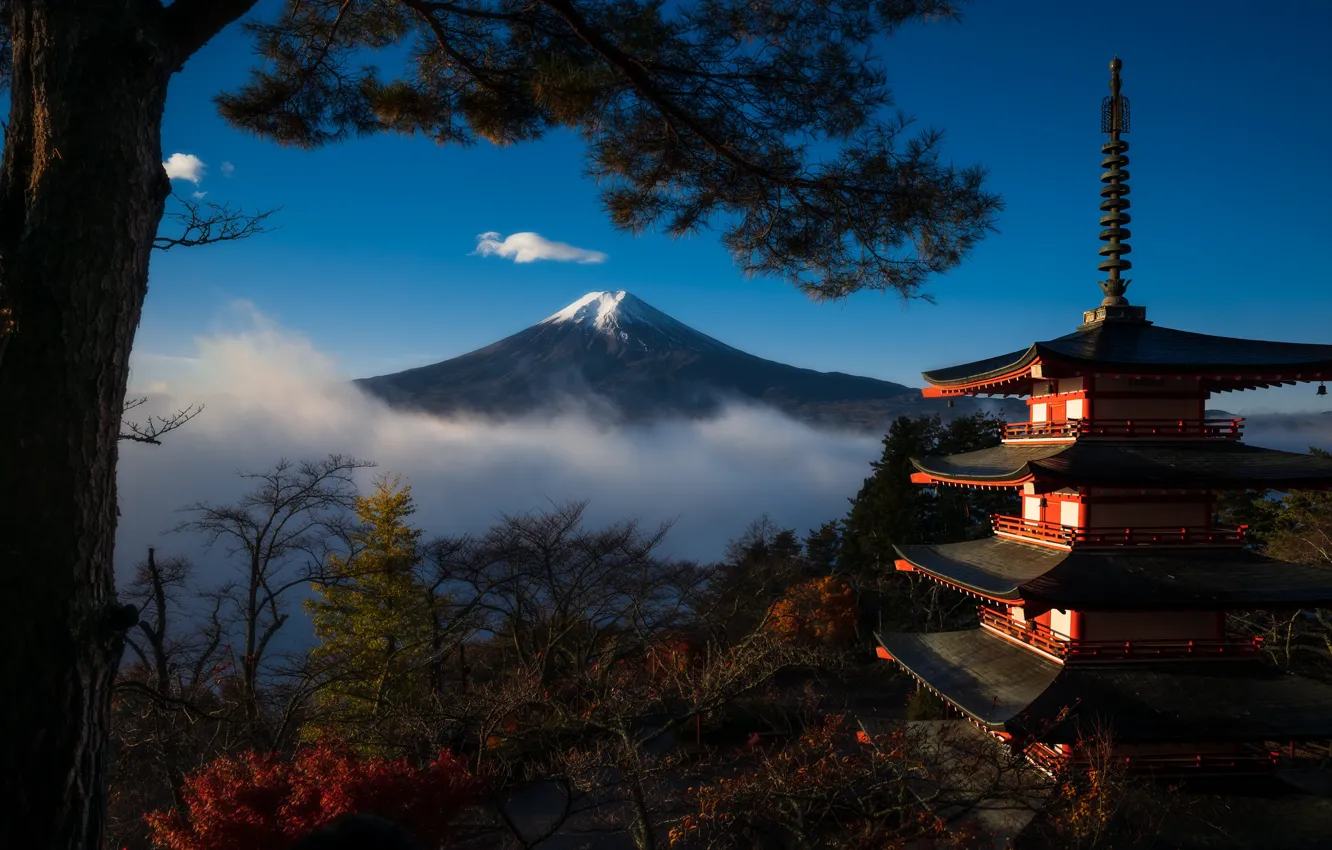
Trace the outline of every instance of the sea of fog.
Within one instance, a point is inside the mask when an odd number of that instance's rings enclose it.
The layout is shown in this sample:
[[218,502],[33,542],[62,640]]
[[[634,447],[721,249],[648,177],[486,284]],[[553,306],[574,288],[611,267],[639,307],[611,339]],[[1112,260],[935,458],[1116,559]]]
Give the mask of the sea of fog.
[[[187,555],[197,563],[199,584],[213,584],[231,577],[225,550],[206,551],[200,538],[169,531],[186,517],[177,509],[192,502],[228,503],[248,489],[237,471],[266,469],[280,459],[315,459],[336,452],[376,461],[380,472],[403,474],[419,506],[416,523],[428,536],[482,531],[502,514],[536,510],[567,500],[589,500],[588,521],[597,524],[635,517],[647,525],[674,521],[662,553],[705,561],[720,557],[726,544],[762,513],[800,533],[843,514],[881,451],[878,437],[815,430],[766,408],[734,406],[713,420],[667,422],[645,427],[606,428],[594,410],[571,409],[560,415],[499,422],[431,417],[391,410],[353,387],[329,354],[316,350],[306,338],[252,312],[243,330],[198,338],[196,355],[181,360],[165,381],[161,368],[140,369],[156,379],[137,388],[151,399],[139,412],[167,413],[186,404],[204,403],[205,411],[158,446],[122,442],[119,472],[121,518],[116,551],[118,573],[123,580],[152,545],[163,555]],[[1332,447],[1332,414],[1260,414],[1249,417],[1246,442],[1302,452],[1312,445]],[[1232,409],[1234,395],[1226,395],[1208,405]]]

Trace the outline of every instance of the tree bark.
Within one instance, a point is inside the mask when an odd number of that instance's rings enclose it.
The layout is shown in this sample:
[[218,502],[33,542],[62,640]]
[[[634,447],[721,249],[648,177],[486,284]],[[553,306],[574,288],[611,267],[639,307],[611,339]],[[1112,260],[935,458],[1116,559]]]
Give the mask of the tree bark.
[[130,351],[147,288],[149,255],[170,186],[162,165],[160,131],[169,76],[178,65],[158,0],[9,0],[14,55],[11,106],[0,173],[0,307],[9,309],[12,326],[0,341],[0,569],[5,589],[0,599],[0,675],[9,695],[0,700],[0,797],[11,814],[0,819],[0,847],[98,849],[103,823],[111,686],[134,609],[115,604],[113,560],[117,446]]

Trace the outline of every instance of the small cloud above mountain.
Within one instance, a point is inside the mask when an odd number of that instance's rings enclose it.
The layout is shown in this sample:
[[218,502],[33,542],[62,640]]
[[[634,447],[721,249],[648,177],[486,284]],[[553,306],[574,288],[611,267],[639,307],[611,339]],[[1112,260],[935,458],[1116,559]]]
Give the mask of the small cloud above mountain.
[[170,180],[185,180],[197,184],[202,180],[207,166],[198,156],[178,152],[173,154],[162,164]]
[[566,243],[548,239],[535,232],[518,232],[503,238],[499,232],[488,232],[477,235],[477,247],[472,254],[487,257],[494,256],[512,260],[517,263],[529,263],[541,260],[595,264],[605,262],[609,257],[603,252],[581,248]]

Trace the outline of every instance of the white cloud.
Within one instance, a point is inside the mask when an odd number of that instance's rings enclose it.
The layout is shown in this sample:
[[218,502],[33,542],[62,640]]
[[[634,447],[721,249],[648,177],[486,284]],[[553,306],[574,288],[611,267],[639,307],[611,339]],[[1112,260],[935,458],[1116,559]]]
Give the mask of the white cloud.
[[192,193],[192,197],[197,200],[203,200],[209,192],[203,191],[196,191]]
[[334,451],[377,460],[380,471],[405,473],[420,507],[416,520],[427,536],[485,530],[501,514],[540,509],[553,500],[589,499],[589,521],[600,523],[635,517],[648,524],[679,518],[664,547],[670,555],[708,560],[720,557],[726,541],[741,534],[746,524],[763,512],[800,533],[843,514],[881,450],[875,437],[817,432],[766,408],[733,407],[714,420],[609,429],[588,410],[499,422],[467,418],[438,418],[391,410],[349,385],[332,357],[257,313],[244,319],[239,330],[197,339],[197,358],[135,356],[134,377],[151,398],[142,413],[167,413],[196,402],[207,406],[201,415],[158,446],[122,445],[119,474],[121,517],[116,563],[123,574],[152,545],[161,551],[192,555],[213,579],[221,576],[217,553],[205,553],[197,541],[163,532],[181,520],[175,509],[195,500],[230,501],[244,491],[235,471],[267,468],[280,458],[315,459]]
[[234,164],[228,161],[223,161],[221,164],[220,169],[223,176],[229,178],[233,176],[235,171],[235,167]]
[[587,264],[604,262],[607,258],[606,253],[576,247],[568,244],[547,239],[534,232],[513,233],[503,240],[498,232],[479,233],[476,250],[472,254],[485,257],[494,256],[513,259],[517,263],[528,263],[540,260],[549,260]]
[[207,165],[199,158],[192,154],[174,153],[162,164],[170,180],[185,180],[198,184],[203,177]]

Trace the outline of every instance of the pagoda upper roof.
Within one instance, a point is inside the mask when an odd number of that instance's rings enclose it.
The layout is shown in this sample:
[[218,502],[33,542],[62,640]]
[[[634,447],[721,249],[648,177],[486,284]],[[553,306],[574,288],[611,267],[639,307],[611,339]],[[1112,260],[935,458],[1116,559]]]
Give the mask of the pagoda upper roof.
[[[1061,665],[982,628],[962,631],[880,635],[878,640],[895,662],[987,729],[1054,743],[1075,743],[1079,737],[1078,722],[1100,716],[1110,721],[1117,741],[1125,743],[1249,741],[1332,738],[1332,685],[1288,674],[1257,660],[1201,661],[1150,661]],[[1068,719],[1058,720],[1067,708]]]
[[[1209,335],[1161,327],[1145,321],[1104,321],[1017,351],[956,366],[925,372],[922,377],[932,386],[940,389],[1020,392],[1019,388],[1005,385],[1030,379],[1031,365],[1038,362],[1080,373],[1107,373],[1146,376],[1200,376],[1208,379],[1214,390],[1235,389],[1291,381],[1321,380],[1332,375],[1332,345],[1276,342]],[[990,383],[990,388],[970,387]]]
[[1316,487],[1332,485],[1332,459],[1251,446],[1233,440],[1201,443],[1151,443],[1135,440],[1034,444],[1006,444],[962,454],[911,458],[921,480],[996,486],[1014,486],[1036,480],[1064,485],[1140,488],[1247,488]]
[[1046,608],[1089,610],[1225,610],[1245,607],[1268,608],[1332,606],[1332,570],[1278,561],[1238,548],[1162,549],[1128,546],[1108,551],[1064,551],[996,537],[942,545],[896,545],[898,555],[915,569],[960,588],[997,601]]

